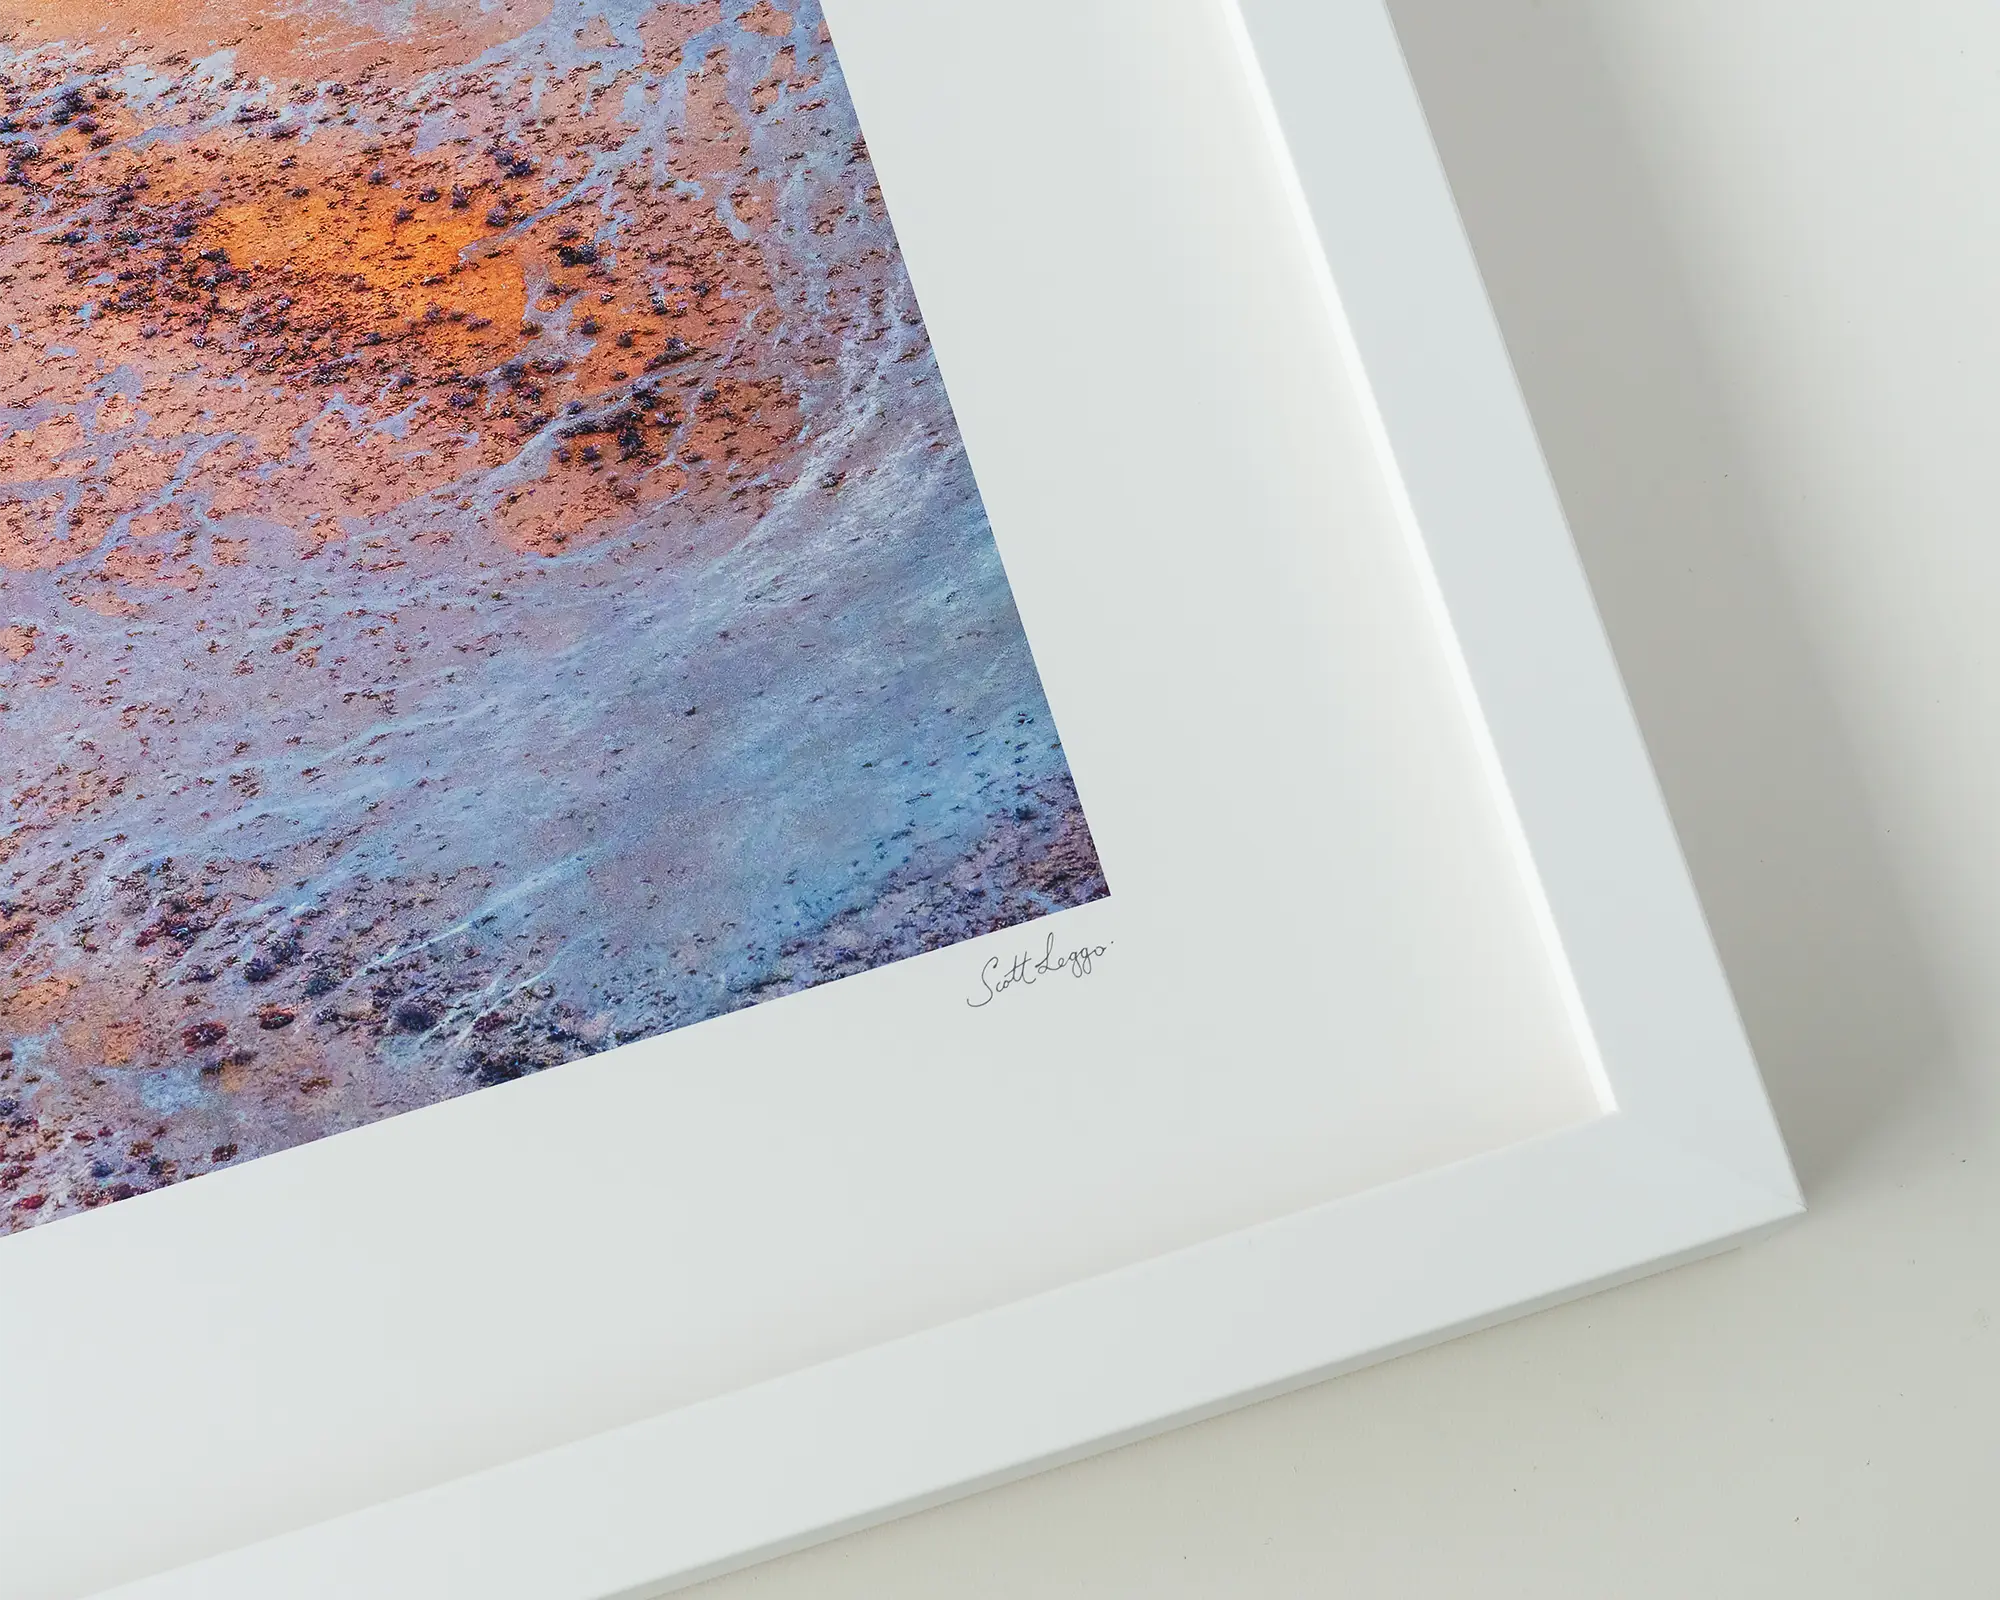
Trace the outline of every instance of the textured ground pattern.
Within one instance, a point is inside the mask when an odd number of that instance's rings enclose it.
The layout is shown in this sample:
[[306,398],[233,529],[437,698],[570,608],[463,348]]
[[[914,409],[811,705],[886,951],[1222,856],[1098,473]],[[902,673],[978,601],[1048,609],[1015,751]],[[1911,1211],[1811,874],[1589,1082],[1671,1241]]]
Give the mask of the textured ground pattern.
[[822,19],[801,0],[0,0],[0,1086],[0,1232],[28,1226],[1090,899],[1105,887]]

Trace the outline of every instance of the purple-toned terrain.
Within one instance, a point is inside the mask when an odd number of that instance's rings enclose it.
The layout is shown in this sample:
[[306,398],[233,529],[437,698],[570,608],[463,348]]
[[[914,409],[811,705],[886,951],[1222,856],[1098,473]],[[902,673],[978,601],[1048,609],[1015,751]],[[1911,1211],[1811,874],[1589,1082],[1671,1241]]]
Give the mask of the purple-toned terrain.
[[1098,897],[1106,888],[816,0],[70,0],[0,0],[0,796],[0,1232],[24,1227]]

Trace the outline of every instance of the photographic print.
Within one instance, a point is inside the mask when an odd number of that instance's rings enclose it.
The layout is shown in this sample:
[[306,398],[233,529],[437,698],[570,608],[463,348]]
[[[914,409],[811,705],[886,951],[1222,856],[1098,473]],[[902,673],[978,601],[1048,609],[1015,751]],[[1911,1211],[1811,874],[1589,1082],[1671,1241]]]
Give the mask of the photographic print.
[[1099,898],[1107,887],[817,0],[0,0],[0,988],[0,1233],[38,1224]]

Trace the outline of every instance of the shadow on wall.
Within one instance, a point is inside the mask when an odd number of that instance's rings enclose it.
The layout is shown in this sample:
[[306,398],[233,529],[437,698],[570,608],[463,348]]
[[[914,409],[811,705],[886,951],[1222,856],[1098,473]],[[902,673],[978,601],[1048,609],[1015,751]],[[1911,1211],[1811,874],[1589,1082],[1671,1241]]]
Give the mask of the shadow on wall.
[[1708,358],[1647,173],[1589,19],[1578,6],[1483,5],[1461,0],[1389,0],[1392,12],[1746,1024],[1808,1195],[1837,1186],[1868,1137],[1940,1086],[1950,1042],[1941,997],[1926,967],[1868,795],[1764,524],[1770,486],[1737,442],[1722,379]]

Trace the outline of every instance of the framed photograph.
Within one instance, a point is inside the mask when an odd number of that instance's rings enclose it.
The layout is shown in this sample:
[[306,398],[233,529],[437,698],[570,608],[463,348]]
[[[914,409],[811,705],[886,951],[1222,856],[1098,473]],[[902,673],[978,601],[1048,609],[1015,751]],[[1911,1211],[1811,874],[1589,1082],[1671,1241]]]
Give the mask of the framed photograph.
[[1798,1191],[1381,0],[1048,0],[947,8],[883,0],[0,0],[0,463],[0,1588],[16,1599],[600,1600],[645,1596],[1739,1242],[1799,1211]]

